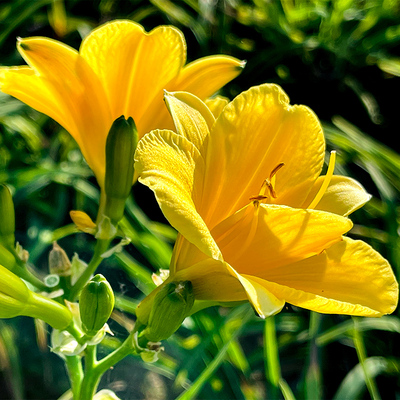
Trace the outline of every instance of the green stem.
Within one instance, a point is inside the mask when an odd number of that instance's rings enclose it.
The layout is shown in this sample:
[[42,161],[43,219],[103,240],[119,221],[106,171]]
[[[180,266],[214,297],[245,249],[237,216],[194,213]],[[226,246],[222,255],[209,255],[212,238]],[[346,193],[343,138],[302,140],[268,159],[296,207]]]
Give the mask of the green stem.
[[20,259],[15,249],[10,249],[12,254],[14,257],[16,264],[15,268],[11,271],[21,278],[30,283],[34,286],[41,291],[49,292],[54,289],[48,287],[35,275],[28,269],[26,263]]
[[32,273],[24,266],[25,267],[19,267],[15,270],[13,272],[20,277],[34,286],[41,291],[48,292],[54,289],[48,287],[37,277]]
[[83,287],[89,280],[103,259],[101,256],[107,250],[111,240],[98,239],[96,243],[94,253],[92,258],[87,267],[74,285],[71,289],[69,296],[69,301],[75,301],[79,295],[79,294]]
[[135,348],[134,343],[134,330],[123,343],[120,347],[99,361],[95,361],[95,346],[88,346],[87,353],[86,351],[87,358],[85,358],[86,365],[84,378],[81,385],[79,400],[91,400],[95,393],[98,385],[103,374],[110,368],[130,354],[132,354]]
[[86,349],[85,356],[85,371],[89,371],[96,367],[97,363],[96,352],[97,354],[97,346],[95,345],[88,345]]
[[307,370],[305,380],[305,388],[306,398],[321,399],[322,397],[322,376],[320,368],[319,357],[319,349],[316,343],[316,338],[318,334],[320,327],[322,315],[315,312],[311,312],[310,316],[309,339],[309,357]]
[[353,339],[355,346],[358,358],[364,374],[366,385],[370,395],[373,400],[380,400],[381,398],[377,387],[374,379],[369,374],[365,363],[367,356],[363,338],[361,333],[358,327],[358,318],[353,317],[354,327],[354,335]]
[[265,367],[267,381],[270,387],[270,397],[275,399],[278,398],[279,387],[279,383],[281,376],[281,372],[278,349],[276,334],[275,317],[271,316],[266,318],[265,322],[264,339],[264,347]]
[[79,356],[65,356],[65,362],[70,382],[74,400],[78,398],[79,391],[83,377],[83,373],[82,364]]
[[279,356],[279,352],[276,333],[275,316],[266,317],[264,335],[264,355],[266,362],[266,377],[270,387],[270,398],[277,399],[278,397],[279,389],[285,400],[295,400],[293,393],[286,381],[282,378]]

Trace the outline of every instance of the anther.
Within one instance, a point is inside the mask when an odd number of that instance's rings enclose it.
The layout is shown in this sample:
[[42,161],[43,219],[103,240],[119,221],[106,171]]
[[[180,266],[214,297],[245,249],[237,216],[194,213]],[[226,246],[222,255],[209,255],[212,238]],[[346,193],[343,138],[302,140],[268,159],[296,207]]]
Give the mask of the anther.
[[285,164],[282,162],[277,165],[271,172],[269,178],[266,178],[263,182],[258,196],[253,196],[248,199],[258,205],[258,203],[267,199],[269,197],[265,195],[267,188],[269,193],[272,198],[277,198],[276,192],[274,188],[276,179],[276,174]]

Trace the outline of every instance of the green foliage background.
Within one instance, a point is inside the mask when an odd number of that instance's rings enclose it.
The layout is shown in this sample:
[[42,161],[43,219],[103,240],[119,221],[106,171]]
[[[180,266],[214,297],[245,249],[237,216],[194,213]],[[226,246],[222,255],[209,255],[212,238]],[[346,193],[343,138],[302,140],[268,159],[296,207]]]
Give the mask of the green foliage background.
[[[354,227],[349,236],[366,240],[390,261],[396,274],[400,276],[399,206],[400,176],[400,156],[397,151],[399,130],[400,54],[400,2],[396,0],[247,0],[150,0],[100,0],[3,0],[0,4],[0,64],[19,65],[24,63],[15,48],[16,36],[46,36],[60,40],[76,48],[91,29],[111,19],[125,18],[140,22],[148,31],[160,24],[173,24],[183,31],[187,40],[189,61],[210,54],[225,53],[248,61],[241,75],[221,91],[230,98],[256,84],[271,82],[279,83],[295,103],[306,104],[314,110],[323,122],[328,148],[339,151],[336,172],[357,178],[374,197],[364,208],[353,214]],[[123,399],[244,399],[286,398],[309,399],[400,399],[400,320],[397,312],[380,320],[317,314],[290,306],[266,323],[255,317],[248,305],[232,309],[212,308],[190,317],[176,334],[165,342],[165,352],[156,364],[146,364],[130,356],[105,375],[100,387],[111,388]],[[55,239],[71,257],[76,251],[83,260],[88,259],[93,241],[89,236],[76,231],[67,214],[73,209],[83,210],[95,217],[99,192],[92,175],[72,138],[55,122],[8,96],[0,93],[0,182],[6,182],[13,188],[17,217],[17,239],[30,253],[30,260],[44,276],[48,273],[48,253]],[[166,223],[148,190],[136,184],[128,204],[124,227],[133,242],[124,251],[106,261],[99,271],[107,277],[117,295],[117,308],[110,326],[116,335],[105,342],[101,351],[106,353],[125,337],[134,319],[134,306],[154,287],[150,274],[168,266],[175,233]],[[69,388],[62,360],[49,352],[48,327],[27,317],[0,321],[0,399],[56,399]],[[274,351],[279,352],[280,364],[275,363]]]

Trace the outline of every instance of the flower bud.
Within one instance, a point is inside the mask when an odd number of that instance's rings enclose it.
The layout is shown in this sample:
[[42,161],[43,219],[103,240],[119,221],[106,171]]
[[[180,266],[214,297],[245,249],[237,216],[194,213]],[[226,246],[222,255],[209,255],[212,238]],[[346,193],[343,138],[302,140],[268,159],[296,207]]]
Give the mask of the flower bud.
[[0,265],[0,318],[11,318],[22,315],[40,319],[57,329],[64,329],[72,322],[72,314],[65,306],[53,300],[30,291],[24,282],[19,277]]
[[193,287],[190,281],[182,281],[180,282],[171,282],[164,285],[157,293],[154,298],[147,325],[143,333],[149,341],[156,342],[166,339],[172,335],[180,326],[189,313],[194,303]]
[[79,301],[80,315],[84,332],[89,336],[93,336],[102,328],[109,318],[114,307],[114,295],[110,285],[103,275],[97,274],[92,278],[82,290]]
[[55,242],[53,242],[53,247],[49,254],[49,268],[50,274],[53,274],[61,276],[67,276],[71,274],[71,263],[65,251]]
[[25,283],[17,276],[2,266],[0,266],[0,318],[11,318],[20,315],[28,302],[30,298],[30,292]]
[[[8,249],[1,244],[0,245],[0,265],[12,271],[17,264],[15,257]],[[0,224],[1,226],[1,221]]]
[[110,218],[113,223],[117,223],[122,217],[124,212],[125,202],[130,193],[132,185],[134,172],[134,155],[138,140],[138,133],[134,121],[130,116],[127,120],[122,116],[115,120],[109,132],[106,143],[106,163],[105,186],[106,201],[104,214]]
[[14,206],[10,190],[6,185],[2,184],[0,186],[0,242],[6,247],[10,248],[14,248],[15,240],[15,213]]

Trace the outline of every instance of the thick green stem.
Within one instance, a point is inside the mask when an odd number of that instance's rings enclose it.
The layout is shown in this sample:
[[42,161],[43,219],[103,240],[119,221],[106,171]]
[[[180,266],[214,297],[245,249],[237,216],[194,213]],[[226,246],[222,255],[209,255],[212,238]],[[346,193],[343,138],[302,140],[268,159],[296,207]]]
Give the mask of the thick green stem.
[[68,356],[65,358],[65,362],[69,378],[71,384],[71,388],[73,395],[73,400],[78,399],[81,384],[83,377],[83,372],[81,360],[79,356]]
[[85,376],[82,382],[80,393],[79,400],[91,400],[96,392],[98,385],[103,374],[110,368],[127,356],[133,353],[135,348],[134,343],[134,330],[121,345],[121,346],[98,362],[95,358],[95,346],[88,346],[85,360],[86,364],[85,369]]
[[94,253],[92,258],[87,267],[74,285],[71,289],[69,296],[69,301],[74,301],[78,298],[79,294],[83,287],[89,280],[103,259],[101,256],[108,248],[111,240],[98,239],[96,243]]

